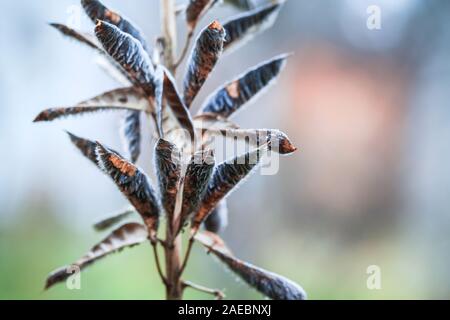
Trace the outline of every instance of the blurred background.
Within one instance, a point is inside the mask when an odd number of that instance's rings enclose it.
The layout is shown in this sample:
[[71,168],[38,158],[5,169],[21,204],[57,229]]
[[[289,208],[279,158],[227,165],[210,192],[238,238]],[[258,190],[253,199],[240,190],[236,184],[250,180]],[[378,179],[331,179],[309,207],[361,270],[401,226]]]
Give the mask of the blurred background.
[[[312,299],[406,299],[450,298],[450,165],[450,89],[450,2],[443,0],[420,1],[416,0],[290,0],[285,5],[275,26],[249,43],[246,47],[224,56],[197,100],[196,109],[213,89],[258,63],[284,52],[295,52],[278,84],[234,119],[244,128],[277,128],[286,132],[300,149],[295,155],[281,159],[279,174],[273,176],[255,175],[229,198],[230,224],[223,236],[238,257],[288,277],[301,284]],[[45,293],[42,286],[49,271],[74,261],[105,235],[93,232],[92,222],[126,205],[126,201],[107,177],[81,156],[70,143],[63,130],[103,142],[120,150],[120,113],[106,113],[59,121],[49,124],[32,124],[34,117],[44,108],[72,104],[119,86],[96,66],[94,54],[88,49],[64,38],[47,26],[47,22],[73,23],[81,9],[77,0],[1,1],[0,38],[0,145],[2,152],[0,171],[0,299],[164,299],[164,291],[154,268],[151,250],[144,245],[107,258],[82,273],[82,290],[68,290],[63,284]],[[226,288],[227,297],[239,299],[261,298],[196,247],[187,274],[189,279],[211,287]],[[153,42],[159,34],[159,0],[104,0],[105,4],[132,18]],[[223,4],[211,11],[203,21],[203,25],[216,18],[223,21],[240,10]],[[368,290],[366,269],[373,264],[380,267],[382,289]],[[369,4],[381,8],[381,30],[369,30],[366,24]],[[152,147],[150,137],[144,144],[145,153],[138,164],[152,172]],[[83,15],[79,22],[83,30],[92,31],[93,25]],[[211,298],[188,290],[186,298],[198,299]],[[179,29],[183,31],[184,19],[179,17]],[[184,33],[180,30],[179,43],[183,43]]]

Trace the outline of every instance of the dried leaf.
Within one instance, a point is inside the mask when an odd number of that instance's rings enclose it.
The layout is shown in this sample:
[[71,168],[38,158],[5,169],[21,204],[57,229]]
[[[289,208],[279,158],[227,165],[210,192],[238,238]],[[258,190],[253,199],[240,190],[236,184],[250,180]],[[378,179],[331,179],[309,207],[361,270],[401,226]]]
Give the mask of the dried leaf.
[[197,152],[193,155],[187,168],[184,180],[183,196],[182,209],[180,217],[181,225],[185,222],[192,213],[196,211],[205,194],[215,165],[214,153],[210,150]]
[[287,155],[291,154],[297,150],[286,134],[276,129],[204,129],[202,136],[204,146],[209,147],[214,144],[216,138],[220,138],[225,140],[225,145],[234,147],[236,143],[241,144],[239,150],[252,150],[266,143],[270,143],[269,150],[273,151],[282,155]]
[[140,42],[145,50],[147,50],[147,46],[145,38],[139,28],[130,21],[121,16],[120,14],[109,9],[103,5],[100,1],[96,0],[81,0],[81,3],[86,13],[91,19],[95,24],[99,20],[105,21],[114,25],[124,32],[132,36]]
[[232,271],[251,287],[267,297],[274,300],[307,300],[307,295],[303,288],[296,283],[282,276],[255,266],[247,262],[240,260],[233,256],[223,242],[217,235],[205,234],[196,236],[196,240],[203,244],[206,248]]
[[195,46],[189,59],[187,71],[184,82],[184,99],[185,105],[189,108],[211,72],[214,68],[223,50],[226,33],[222,25],[219,22],[215,21],[202,31],[197,40]]
[[148,54],[143,48],[141,43],[132,36],[127,33],[123,32],[115,26],[107,22],[99,20],[95,29],[96,35],[105,50],[125,71],[132,82],[142,87],[149,96],[153,96],[153,83],[152,83],[154,71],[153,65]]
[[227,202],[226,200],[222,200],[218,205],[211,213],[205,221],[204,224],[206,230],[210,232],[215,233],[217,234],[221,232],[227,227],[228,223],[228,211]]
[[81,32],[62,24],[56,23],[50,23],[50,25],[59,31],[64,35],[68,37],[76,40],[94,49],[100,53],[103,53],[103,51],[97,44],[97,39],[91,35],[85,34]]
[[214,171],[200,206],[193,220],[191,233],[195,234],[200,226],[218,204],[222,200],[231,194],[231,192],[235,190],[255,168],[261,162],[261,153],[267,149],[267,144],[254,151],[245,154],[245,155],[237,157],[230,161],[225,162],[217,166]]
[[155,147],[155,164],[158,179],[162,205],[165,210],[168,217],[173,217],[174,213],[176,200],[179,188],[181,176],[181,157],[180,152],[175,145],[160,138]]
[[122,157],[113,151],[106,148],[97,142],[96,151],[100,168],[113,179],[119,189],[127,198],[144,220],[148,228],[152,239],[154,239],[159,223],[160,212],[157,199],[153,189],[150,184],[149,179],[145,174],[133,164]]
[[201,108],[201,113],[214,113],[226,118],[228,118],[251,100],[255,99],[259,93],[270,85],[273,84],[286,62],[288,55],[281,55],[254,68],[248,71],[243,75],[225,85],[224,87],[220,88],[208,98],[206,104]]
[[128,208],[124,209],[109,215],[108,216],[108,217],[102,219],[95,223],[93,226],[96,231],[103,231],[108,229],[114,226],[123,221],[132,215],[136,214],[137,213],[133,206]]
[[128,247],[132,247],[145,242],[148,238],[147,230],[143,225],[135,223],[130,223],[122,226],[115,230],[102,241],[91,249],[87,254],[70,266],[63,267],[53,272],[48,276],[45,287],[46,290],[58,283],[65,281],[71,274],[68,270],[72,267],[76,267],[82,269],[92,264],[98,260],[106,256]]
[[131,111],[127,111],[124,121],[123,130],[123,136],[124,144],[130,159],[134,163],[136,163],[139,157],[141,150],[141,123],[140,118],[141,112]]
[[149,107],[148,101],[142,94],[142,93],[132,87],[128,87],[114,90],[107,92],[86,101],[80,103],[73,107],[64,107],[47,109],[42,112],[35,118],[34,122],[49,121],[74,115],[81,115],[81,114],[98,112],[108,110],[123,110],[146,111]]
[[207,11],[211,9],[218,1],[219,0],[190,0],[188,5],[186,9],[186,19],[189,29],[191,33],[196,27],[201,18],[205,15]]
[[241,46],[254,37],[255,35],[264,31],[271,27],[274,23],[282,6],[282,3],[270,4],[261,8],[256,9],[252,11],[244,13],[234,18],[223,24],[227,34],[226,42],[224,46],[224,51],[233,47]]

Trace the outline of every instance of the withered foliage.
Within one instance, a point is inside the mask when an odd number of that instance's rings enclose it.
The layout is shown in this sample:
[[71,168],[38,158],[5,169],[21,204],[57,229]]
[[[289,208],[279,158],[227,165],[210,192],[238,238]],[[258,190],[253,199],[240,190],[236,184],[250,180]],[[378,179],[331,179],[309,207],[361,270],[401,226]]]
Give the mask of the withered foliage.
[[103,240],[92,248],[87,254],[69,266],[66,266],[56,270],[48,276],[45,287],[47,289],[56,284],[65,280],[75,271],[74,267],[76,268],[83,269],[100,259],[108,255],[119,251],[125,248],[134,246],[143,243],[148,239],[148,235],[146,227],[137,223],[129,223],[120,227],[114,231]]
[[[95,231],[106,231],[136,214],[143,224],[129,222],[119,227],[82,257],[70,266],[59,269],[48,276],[46,288],[67,280],[71,270],[81,269],[114,252],[149,241],[153,248],[157,269],[171,299],[182,298],[182,292],[172,293],[172,289],[189,287],[224,297],[220,291],[205,288],[181,279],[195,241],[199,242],[247,283],[268,297],[274,299],[305,299],[306,295],[301,287],[285,278],[251,265],[234,257],[217,234],[224,231],[228,223],[227,199],[257,167],[264,156],[269,156],[273,151],[283,155],[290,155],[297,150],[286,134],[277,129],[245,129],[228,119],[265,89],[278,77],[288,55],[281,55],[259,65],[218,89],[203,105],[199,114],[193,117],[190,108],[218,62],[224,50],[242,44],[247,39],[270,26],[278,14],[284,1],[275,2],[256,9],[250,1],[234,0],[224,1],[246,11],[222,24],[217,21],[210,22],[198,35],[189,57],[186,61],[187,70],[183,77],[182,91],[178,90],[175,74],[179,63],[160,64],[159,57],[166,57],[164,41],[158,40],[155,51],[149,45],[140,29],[119,13],[96,0],[81,0],[82,7],[95,25],[91,33],[86,33],[55,22],[50,25],[65,36],[87,46],[102,58],[100,66],[120,84],[121,88],[109,91],[75,105],[44,110],[36,117],[35,122],[51,121],[71,116],[110,110],[123,112],[124,156],[100,143],[85,139],[68,132],[69,138],[83,155],[110,177],[132,206],[94,223]],[[218,7],[219,0],[190,0],[184,11],[187,27],[187,41],[179,60],[183,61],[193,35],[207,12]],[[154,167],[158,187],[155,191],[147,174],[136,165],[141,151],[141,143],[155,140]],[[213,140],[218,138],[245,144],[244,154],[234,154],[232,158],[221,163],[216,162]],[[177,265],[173,256],[182,231],[189,226],[190,239],[184,259]],[[153,121],[155,130],[149,138],[143,135],[144,119]],[[165,252],[165,273],[161,268],[158,253],[159,245]],[[161,239],[159,225],[163,217],[167,226],[165,239]],[[198,233],[203,224],[206,233]]]
[[288,55],[282,55],[260,65],[248,71],[243,75],[228,83],[211,95],[202,109],[201,113],[214,113],[224,117],[229,117],[252,99],[256,97],[261,91],[274,82],[285,64]]
[[246,283],[267,297],[276,300],[305,300],[307,296],[303,288],[294,282],[282,276],[255,266],[247,262],[241,260],[233,256],[229,249],[225,247],[224,242],[216,235],[204,233],[196,236],[197,241],[201,243],[215,256]]

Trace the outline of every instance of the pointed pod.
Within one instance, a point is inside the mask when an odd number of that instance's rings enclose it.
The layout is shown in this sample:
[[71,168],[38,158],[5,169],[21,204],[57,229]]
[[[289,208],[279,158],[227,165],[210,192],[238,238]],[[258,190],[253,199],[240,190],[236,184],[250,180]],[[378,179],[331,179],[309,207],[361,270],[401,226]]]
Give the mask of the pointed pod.
[[128,87],[126,88],[122,88],[109,91],[88,100],[81,102],[75,106],[71,107],[64,107],[52,108],[44,110],[35,118],[34,122],[52,121],[70,116],[113,110],[119,110],[146,111],[149,107],[149,102],[141,92],[132,87]]
[[127,74],[130,80],[139,85],[145,90],[148,95],[153,95],[153,85],[152,83],[154,70],[153,65],[148,54],[144,49],[141,43],[132,36],[122,31],[114,25],[104,21],[99,20],[95,28],[95,32],[97,37],[104,49],[123,69]]
[[155,147],[155,166],[158,179],[162,205],[165,210],[168,217],[173,217],[174,215],[176,200],[179,188],[181,176],[181,154],[177,147],[173,144],[160,138]]
[[201,113],[213,113],[221,116],[227,118],[231,116],[249,102],[257,97],[258,94],[262,92],[262,90],[273,84],[285,65],[289,55],[284,54],[276,57],[257,66],[249,70],[244,74],[220,88],[210,96],[205,104],[201,109]]
[[74,271],[79,271],[110,254],[120,251],[125,248],[138,245],[144,242],[148,239],[148,235],[146,227],[137,223],[131,223],[121,226],[110,234],[103,240],[92,248],[87,254],[71,265],[56,270],[49,275],[46,281],[45,289],[48,289],[56,284],[64,281],[72,275]]
[[97,231],[103,231],[108,229],[114,226],[128,218],[133,215],[137,213],[133,206],[128,208],[124,209],[109,215],[109,216],[100,220],[93,225],[94,229]]
[[119,189],[134,207],[144,220],[149,230],[152,240],[156,236],[156,232],[159,225],[159,217],[160,215],[159,204],[154,191],[150,184],[149,179],[142,171],[133,164],[122,157],[118,154],[97,142],[96,150],[98,165],[105,173],[111,177]]
[[242,14],[230,19],[228,22],[223,24],[227,34],[227,40],[224,46],[224,50],[241,46],[258,34],[271,27],[274,23],[279,13],[283,3],[278,2],[274,4],[270,4],[263,7]]
[[219,138],[224,140],[225,149],[228,147],[233,148],[237,145],[239,150],[251,150],[257,148],[263,144],[270,143],[269,150],[284,155],[288,155],[294,153],[297,149],[286,134],[279,130],[275,129],[217,129],[214,128],[210,129],[204,129],[202,133],[203,141],[208,141],[204,145],[214,144],[214,139]]
[[129,157],[133,163],[136,163],[140,155],[141,151],[141,119],[140,121],[141,112],[137,111],[127,111],[125,117],[123,121],[123,140],[125,148]]
[[227,202],[226,200],[222,200],[218,205],[211,213],[205,221],[204,224],[205,229],[210,232],[217,234],[221,233],[228,225],[228,209]]
[[253,0],[224,0],[225,3],[233,6],[241,10],[250,10],[254,8]]
[[184,99],[185,105],[189,108],[215,66],[223,50],[226,32],[222,25],[218,22],[214,21],[202,31],[197,39],[196,44],[189,59],[187,72],[184,81]]
[[131,35],[141,43],[145,50],[147,50],[147,45],[144,36],[137,26],[130,21],[125,18],[118,13],[113,11],[105,6],[98,0],[81,0],[81,3],[86,13],[95,24],[99,20],[105,21],[114,25],[124,32]]
[[196,236],[196,240],[202,243],[206,248],[234,273],[250,286],[267,297],[274,300],[307,300],[307,294],[301,286],[289,279],[282,276],[255,266],[247,262],[241,260],[233,256],[226,247],[223,242],[217,235],[210,236],[209,234]]
[[219,165],[215,168],[200,206],[195,215],[192,224],[191,233],[195,234],[198,230],[201,224],[207,219],[210,214],[219,203],[221,201],[231,194],[259,164],[261,160],[262,153],[266,151],[268,146],[264,145],[256,150],[237,157],[230,161],[225,162]]
[[199,151],[193,155],[187,168],[184,180],[183,197],[181,216],[181,227],[188,218],[188,217],[197,210],[204,196],[214,169],[215,164],[214,153],[210,150],[203,151]]

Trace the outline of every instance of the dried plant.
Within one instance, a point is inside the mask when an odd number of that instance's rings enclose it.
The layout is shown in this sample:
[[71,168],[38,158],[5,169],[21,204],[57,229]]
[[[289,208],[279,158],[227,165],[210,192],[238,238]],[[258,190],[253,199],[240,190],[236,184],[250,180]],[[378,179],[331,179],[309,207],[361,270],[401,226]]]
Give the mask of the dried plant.
[[[195,32],[203,16],[218,5],[219,0],[190,0],[185,8],[187,40],[179,58],[175,60],[176,42],[175,18],[181,15],[173,0],[161,0],[163,36],[159,38],[152,52],[144,34],[133,23],[96,0],[81,0],[81,5],[95,25],[94,34],[87,34],[61,24],[50,24],[63,34],[95,50],[102,58],[101,66],[123,86],[72,106],[47,109],[36,117],[35,122],[49,121],[74,115],[111,110],[125,112],[123,122],[124,128],[125,156],[98,142],[87,140],[68,132],[72,142],[84,156],[110,177],[132,206],[110,216],[94,225],[96,231],[104,231],[116,226],[114,231],[71,266],[58,269],[47,277],[46,289],[65,280],[70,276],[67,269],[74,266],[81,269],[114,252],[149,241],[153,250],[157,270],[166,288],[166,299],[181,299],[186,287],[212,294],[219,299],[225,297],[222,292],[195,284],[182,278],[194,243],[198,242],[245,282],[271,299],[306,299],[306,294],[300,286],[285,278],[242,261],[233,256],[219,235],[228,224],[227,197],[253,172],[265,155],[272,152],[287,155],[297,151],[285,133],[275,129],[242,129],[229,119],[276,79],[287,60],[288,55],[280,55],[251,69],[219,89],[209,97],[196,116],[191,115],[190,107],[224,52],[237,47],[272,24],[283,4],[278,0],[260,8],[252,8],[249,1],[225,1],[247,11],[223,24],[213,20],[199,34],[187,62],[182,95],[178,91],[175,79],[177,69],[186,56]],[[154,189],[149,177],[136,164],[141,151],[141,115],[146,115],[154,125],[154,135],[146,140],[157,139],[154,151],[154,164],[158,188]],[[247,150],[221,163],[216,163],[213,140],[220,137],[245,144]],[[141,217],[142,223],[127,223],[117,227],[124,220],[136,214]],[[187,246],[182,255],[182,232],[189,229]],[[165,221],[165,235],[159,229],[161,219]],[[164,251],[164,269],[158,253]]]

